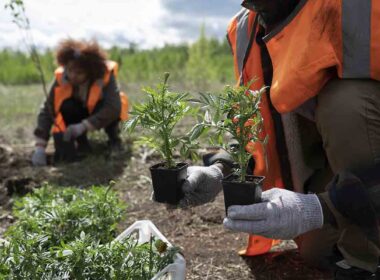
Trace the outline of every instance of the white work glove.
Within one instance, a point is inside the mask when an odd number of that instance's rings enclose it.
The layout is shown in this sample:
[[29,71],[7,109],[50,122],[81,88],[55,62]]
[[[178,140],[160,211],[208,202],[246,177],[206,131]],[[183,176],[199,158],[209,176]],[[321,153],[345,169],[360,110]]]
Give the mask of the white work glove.
[[86,125],[83,122],[81,123],[69,125],[64,133],[63,140],[64,138],[64,141],[68,142],[75,139],[85,133],[87,129]]
[[315,194],[303,194],[277,188],[274,188],[262,193],[263,202],[246,206],[230,206],[228,209],[228,216],[224,220],[224,226],[229,229],[235,231],[248,233],[276,239],[292,239],[306,232],[322,227],[323,223],[323,214],[321,205],[318,198]]
[[32,156],[32,162],[33,166],[46,166],[47,164],[47,160],[45,151],[45,147],[40,146],[36,146],[35,150]]
[[218,193],[221,191],[222,187],[221,181],[223,177],[222,172],[217,166],[213,165],[208,167],[198,166],[192,166],[188,167],[187,172],[187,177],[182,187],[184,197],[179,203],[179,207],[187,207],[201,205],[214,200]]

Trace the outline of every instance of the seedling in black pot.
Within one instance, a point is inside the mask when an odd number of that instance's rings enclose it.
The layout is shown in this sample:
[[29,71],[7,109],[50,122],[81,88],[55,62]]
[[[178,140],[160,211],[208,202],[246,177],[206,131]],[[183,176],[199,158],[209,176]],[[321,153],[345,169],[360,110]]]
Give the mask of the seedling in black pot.
[[[212,130],[216,132],[208,134],[216,136],[211,139],[211,144],[219,146],[231,155],[236,165],[232,173],[224,178],[222,182],[225,202],[226,212],[229,206],[234,205],[250,205],[261,201],[261,195],[262,185],[264,178],[260,177],[247,175],[247,168],[256,144],[259,142],[265,144],[267,139],[262,132],[263,120],[259,109],[261,98],[265,88],[258,90],[250,90],[252,82],[245,86],[235,87],[227,86],[220,95],[202,94],[198,102],[204,105],[205,113],[203,122],[198,125],[204,128]],[[229,144],[225,137],[226,135],[235,142],[233,145]]]
[[188,116],[193,115],[196,111],[189,104],[188,93],[170,92],[167,83],[169,76],[167,72],[164,77],[164,81],[153,88],[145,88],[144,91],[148,94],[147,99],[144,103],[134,105],[131,114],[132,118],[126,124],[127,129],[131,132],[135,130],[136,126],[140,126],[142,136],[139,137],[138,143],[144,144],[160,153],[163,161],[150,167],[155,201],[170,204],[178,204],[179,200],[183,197],[182,185],[186,178],[188,164],[184,162],[176,162],[173,156],[176,151],[184,158],[197,158],[195,151],[198,146],[196,139],[201,135],[202,130],[195,126],[189,132],[184,135],[178,135],[173,133],[178,123]]

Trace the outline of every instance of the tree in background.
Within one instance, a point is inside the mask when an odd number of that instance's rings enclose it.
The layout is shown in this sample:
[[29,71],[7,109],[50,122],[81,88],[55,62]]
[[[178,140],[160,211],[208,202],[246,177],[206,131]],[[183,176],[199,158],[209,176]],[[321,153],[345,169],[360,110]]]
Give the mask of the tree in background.
[[201,27],[200,36],[198,40],[189,48],[189,57],[186,66],[186,79],[195,89],[200,90],[200,89],[205,90],[209,89],[210,81],[215,80],[215,71],[211,55],[212,53],[210,41],[206,36],[205,32],[205,28],[204,23]]
[[23,33],[23,39],[28,52],[33,63],[38,73],[40,82],[41,82],[44,94],[47,98],[48,93],[47,92],[46,81],[44,73],[44,68],[39,54],[32,35],[29,18],[27,16],[25,12],[25,8],[23,0],[9,0],[5,5],[5,9],[9,9],[11,13],[12,18],[12,22],[16,24]]
[[[166,45],[162,48],[144,49],[146,50],[139,49],[136,44],[132,44],[127,48],[122,48],[115,46],[109,49],[108,52],[110,59],[119,62],[119,81],[127,85],[136,84],[157,83],[164,72],[170,72],[173,86],[190,89],[191,88],[195,91],[210,89],[210,85],[214,88],[218,87],[222,84],[234,83],[233,60],[227,40],[221,41],[215,38],[207,38],[205,32],[205,25],[200,28],[200,35],[197,41],[190,45],[185,44],[175,45]],[[30,54],[8,49],[0,50],[0,84],[10,85],[40,83],[40,75]],[[54,69],[56,68],[53,51],[47,50],[38,52],[34,47],[35,52],[38,56],[41,67],[48,80],[53,78]]]

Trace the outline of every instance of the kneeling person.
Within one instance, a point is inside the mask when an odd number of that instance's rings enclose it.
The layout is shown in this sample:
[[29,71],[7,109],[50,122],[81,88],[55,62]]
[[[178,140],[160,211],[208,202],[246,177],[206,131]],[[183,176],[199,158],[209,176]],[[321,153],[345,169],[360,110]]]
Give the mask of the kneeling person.
[[119,125],[120,120],[126,120],[128,103],[126,95],[119,90],[116,81],[118,66],[115,62],[106,60],[106,54],[95,41],[88,42],[68,39],[61,42],[58,47],[56,58],[60,67],[55,70],[55,79],[48,95],[40,110],[34,135],[36,136],[36,147],[32,159],[33,165],[38,166],[46,165],[46,155],[45,151],[51,131],[54,139],[55,149],[54,157],[56,161],[62,160],[69,161],[75,159],[77,153],[90,150],[86,132],[104,128],[108,136],[110,149],[121,148]]

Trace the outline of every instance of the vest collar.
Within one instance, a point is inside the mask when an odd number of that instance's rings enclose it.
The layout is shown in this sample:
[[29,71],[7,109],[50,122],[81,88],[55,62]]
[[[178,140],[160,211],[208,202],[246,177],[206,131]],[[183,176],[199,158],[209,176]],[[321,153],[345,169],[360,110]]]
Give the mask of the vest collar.
[[307,0],[300,0],[300,1],[295,8],[291,14],[280,24],[276,27],[269,33],[264,37],[263,38],[264,42],[266,42],[266,43],[274,37],[284,29],[299,13],[307,2],[309,1]]
[[[67,76],[67,72],[65,68],[64,69],[62,76],[62,85],[65,85],[70,84],[70,83]],[[103,79],[101,78],[102,79],[98,79],[92,84],[95,84],[101,87],[104,85]]]

